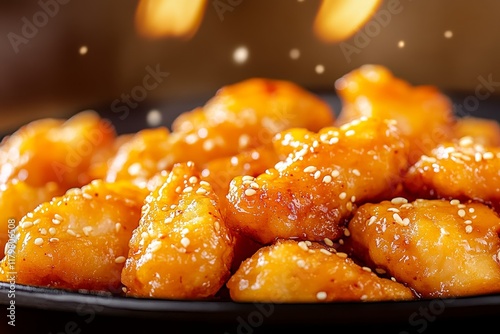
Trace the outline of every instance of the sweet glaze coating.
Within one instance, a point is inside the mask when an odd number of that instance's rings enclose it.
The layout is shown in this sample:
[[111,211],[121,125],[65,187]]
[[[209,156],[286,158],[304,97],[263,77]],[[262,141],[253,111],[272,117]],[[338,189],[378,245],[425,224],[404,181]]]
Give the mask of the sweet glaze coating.
[[5,280],[13,266],[17,274],[15,283],[49,287],[111,291],[115,292],[121,289],[120,275],[128,252],[128,245],[132,232],[138,225],[143,201],[146,195],[144,191],[127,182],[105,183],[99,179],[81,188],[70,189],[62,196],[40,205],[21,219],[15,231],[17,242],[13,258],[6,255],[0,263],[0,279]]
[[214,190],[218,195],[222,205],[226,203],[226,196],[229,190],[230,183],[234,177],[242,175],[258,176],[259,174],[263,173],[269,168],[273,167],[279,160],[278,156],[272,145],[264,145],[254,149],[250,149],[233,156],[215,159],[207,163],[201,171],[201,178],[211,184]]
[[326,102],[303,88],[288,81],[254,78],[223,87],[203,106],[181,114],[173,121],[171,133],[167,133],[166,129],[152,129],[140,131],[132,143],[121,149],[112,163],[106,179],[110,181],[121,179],[135,180],[140,183],[164,169],[170,169],[174,163],[192,161],[201,169],[214,159],[229,158],[252,149],[271,144],[273,136],[280,131],[293,127],[302,127],[315,131],[325,126],[332,125],[334,120],[334,112]]
[[363,116],[385,119],[395,119],[404,134],[409,135],[411,150],[410,161],[415,162],[421,154],[426,153],[442,141],[452,138],[453,134],[453,125],[455,121],[451,101],[435,87],[426,85],[418,86],[413,86],[407,82],[395,76],[386,68],[380,65],[364,65],[340,77],[336,82],[336,90],[342,101],[343,106],[337,120],[337,124],[343,124]]
[[315,242],[288,240],[278,240],[274,244],[261,248],[251,257],[243,262],[240,267],[227,283],[231,299],[235,301],[250,302],[307,302],[358,301],[405,300],[411,300],[415,298],[413,292],[402,284],[388,279],[379,277],[368,268],[359,266],[344,253],[336,253],[334,249],[327,247]]
[[459,139],[465,137],[471,137],[475,143],[486,146],[500,146],[500,125],[497,120],[469,116],[467,117],[458,118],[454,127],[454,137]]
[[0,185],[0,256],[3,257],[5,244],[9,238],[9,225],[8,223],[10,219],[14,220],[16,225],[24,215],[36,208],[41,203],[49,201],[54,197],[63,195],[66,190],[60,188],[58,184],[54,182],[50,182],[42,187],[34,187],[29,185],[23,181],[13,180],[4,185]]
[[130,249],[126,263],[122,273],[122,283],[126,286],[128,295],[161,298],[188,299],[202,299],[215,296],[229,277],[234,251],[234,239],[219,210],[218,198],[207,181],[200,181],[199,173],[192,162],[176,164],[168,174],[165,182],[155,189],[146,199],[139,227],[135,230],[130,241]]
[[500,219],[496,213],[484,204],[475,202],[463,203],[455,199],[451,201],[439,200],[419,200],[409,203],[403,198],[396,198],[391,201],[385,201],[375,204],[369,203],[359,207],[349,225],[350,237],[346,238],[345,245],[350,245],[354,255],[382,270],[413,289],[423,298],[451,297],[486,294],[500,292],[500,266],[499,261],[500,241],[499,237],[500,227]]
[[5,184],[10,180],[17,179],[35,187],[42,187],[49,182],[57,182],[63,190],[75,187],[80,187],[91,181],[89,170],[93,164],[99,163],[100,151],[106,151],[112,146],[115,135],[114,127],[106,120],[101,118],[95,111],[83,111],[65,121],[57,119],[43,119],[32,122],[22,127],[17,131],[4,139],[0,145],[0,184]]
[[291,152],[287,158],[257,177],[247,176],[238,176],[232,180],[228,195],[227,219],[229,226],[249,236],[262,244],[269,244],[276,238],[297,238],[304,240],[320,241],[326,237],[334,240],[343,234],[344,224],[357,204],[366,201],[373,201],[390,196],[408,166],[408,147],[398,128],[390,121],[383,121],[373,118],[361,118],[339,128],[333,127],[325,128],[316,133],[301,129],[293,129],[280,133],[276,138],[277,153]]
[[440,144],[427,155],[423,155],[408,171],[404,179],[405,188],[417,197],[426,198],[433,198],[458,199],[462,200],[471,199],[482,201],[488,204],[497,204],[500,200],[500,176],[498,172],[500,168],[500,147],[484,146],[477,143],[470,137],[463,137],[459,140]]

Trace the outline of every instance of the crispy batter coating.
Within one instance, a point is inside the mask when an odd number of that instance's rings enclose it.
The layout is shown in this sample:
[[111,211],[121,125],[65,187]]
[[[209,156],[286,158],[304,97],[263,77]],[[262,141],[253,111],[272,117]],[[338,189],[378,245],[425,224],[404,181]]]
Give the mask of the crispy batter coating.
[[200,181],[199,173],[192,162],[176,164],[168,175],[165,182],[155,189],[146,199],[139,227],[135,230],[130,241],[130,251],[122,275],[122,282],[127,288],[127,295],[160,298],[189,299],[202,299],[215,296],[228,279],[234,252],[234,241],[231,231],[227,228],[219,209],[218,198],[207,181]]
[[60,188],[58,184],[54,182],[50,182],[42,187],[34,187],[29,185],[23,181],[13,180],[5,184],[0,186],[0,256],[3,257],[5,244],[9,238],[8,234],[9,230],[8,222],[12,218],[16,223],[25,215],[36,208],[41,203],[49,201],[56,196],[61,196],[66,190]]
[[55,182],[65,189],[82,186],[90,182],[89,169],[93,164],[100,163],[95,159],[100,156],[99,151],[109,149],[115,137],[115,132],[113,126],[93,111],[83,111],[67,120],[51,119],[43,119],[32,122],[22,127],[17,131],[4,139],[0,145],[0,184],[4,184],[13,179],[24,181],[31,186],[42,187],[49,182]]
[[128,244],[133,230],[138,226],[143,201],[147,193],[127,182],[105,183],[98,179],[83,187],[71,189],[64,195],[42,204],[22,218],[15,230],[16,246],[12,253],[4,257],[0,263],[0,279],[4,281],[10,272],[17,272],[16,283],[59,288],[98,290],[117,292],[121,287],[120,276],[128,251]]
[[113,160],[106,179],[110,181],[121,179],[136,180],[140,183],[164,169],[170,169],[175,163],[192,161],[201,169],[212,160],[231,157],[265,145],[270,145],[275,134],[290,127],[302,127],[315,131],[334,122],[334,112],[328,104],[317,96],[299,86],[287,81],[254,78],[223,87],[203,106],[181,114],[173,121],[171,134],[164,129],[144,130],[138,133],[133,142],[122,149]]
[[234,177],[242,175],[258,176],[259,174],[263,173],[269,168],[273,167],[279,160],[278,156],[272,145],[262,145],[262,146],[244,151],[234,156],[215,159],[207,163],[201,172],[201,178],[211,184],[214,190],[218,194],[220,201],[225,203],[230,183]]
[[469,116],[467,117],[458,118],[454,127],[454,137],[459,139],[465,137],[470,137],[477,143],[486,146],[500,146],[500,125],[497,120]]
[[413,289],[423,298],[451,297],[486,294],[500,292],[500,241],[499,237],[500,227],[500,219],[497,214],[484,204],[475,202],[461,203],[456,199],[451,201],[439,200],[420,200],[409,202],[402,198],[397,198],[390,201],[360,206],[349,224],[350,237],[347,238],[345,244],[349,244],[355,256],[373,264]]
[[412,291],[400,283],[395,282],[389,279],[379,277],[368,268],[359,266],[344,253],[337,253],[332,249],[315,242],[288,240],[278,240],[274,244],[261,248],[252,257],[245,261],[227,283],[231,299],[235,301],[252,302],[307,302],[356,301],[411,300],[415,298]]
[[448,97],[439,91],[436,87],[427,85],[413,86],[401,79],[396,77],[386,68],[380,65],[364,65],[348,73],[336,81],[336,90],[342,101],[343,106],[337,120],[337,124],[343,124],[363,116],[397,120],[399,126],[405,134],[409,136],[411,149],[410,161],[415,162],[421,154],[426,153],[442,141],[449,139],[453,136],[453,125],[455,121],[451,102]]
[[489,204],[494,204],[500,201],[500,176],[498,172],[500,168],[500,147],[484,146],[477,143],[470,137],[463,137],[459,140],[440,144],[428,155],[423,155],[409,170],[404,179],[405,188],[417,197],[426,198],[440,198],[451,199],[456,198],[461,200],[472,199],[482,201]]
[[318,241],[325,238],[336,239],[343,234],[344,224],[357,204],[389,197],[408,167],[408,145],[393,121],[383,121],[373,118],[361,118],[339,128],[333,127],[325,128],[316,133],[301,129],[292,129],[278,134],[275,142],[278,152],[291,152],[287,158],[257,177],[241,176],[234,178],[231,183],[228,198],[227,220],[232,228],[248,235],[262,244],[270,244],[276,237]]

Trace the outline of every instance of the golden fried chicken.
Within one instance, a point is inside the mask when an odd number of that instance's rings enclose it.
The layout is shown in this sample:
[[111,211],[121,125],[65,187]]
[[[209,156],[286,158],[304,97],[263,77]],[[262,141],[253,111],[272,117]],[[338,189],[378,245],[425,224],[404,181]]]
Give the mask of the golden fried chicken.
[[208,182],[200,180],[200,175],[194,164],[189,162],[176,164],[168,174],[164,183],[159,186],[147,197],[139,226],[134,232],[130,241],[130,249],[122,275],[122,283],[126,286],[128,295],[147,297],[183,299],[202,299],[215,296],[229,277],[234,254],[234,239],[219,210],[218,198]]
[[121,149],[111,163],[111,167],[106,179],[110,181],[121,179],[135,180],[140,183],[164,169],[170,169],[175,163],[192,161],[201,169],[212,160],[223,158],[230,158],[239,154],[271,144],[273,136],[280,131],[293,127],[303,127],[314,131],[333,124],[335,114],[329,105],[317,96],[299,86],[287,81],[254,78],[223,87],[203,106],[181,114],[173,121],[171,134],[165,129],[150,129],[139,132],[133,142]]
[[453,125],[455,121],[451,102],[448,97],[439,91],[436,87],[427,85],[415,86],[393,75],[386,67],[379,65],[364,65],[340,77],[336,82],[336,90],[342,101],[342,108],[337,120],[337,124],[343,124],[363,116],[397,120],[398,125],[404,133],[409,136],[411,149],[410,162],[416,161],[421,154],[427,153],[431,149],[444,140],[450,139],[453,135]]
[[43,119],[32,122],[22,127],[17,131],[4,139],[0,145],[0,184],[6,184],[9,180],[17,179],[35,187],[42,187],[49,182],[57,182],[61,188],[66,189],[74,187],[80,187],[91,181],[89,170],[93,164],[100,163],[95,159],[101,157],[100,152],[106,151],[112,146],[115,135],[114,127],[107,121],[101,118],[95,111],[83,111],[67,120],[53,119]]
[[384,121],[373,118],[361,118],[339,128],[333,127],[324,128],[317,133],[311,132],[304,129],[293,129],[282,132],[277,136],[275,141],[277,153],[291,152],[286,159],[277,163],[275,167],[256,177],[248,176],[238,176],[231,182],[228,198],[227,218],[229,226],[251,237],[262,244],[269,244],[276,238],[294,238],[317,241],[325,238],[336,239],[343,234],[344,224],[357,204],[367,201],[375,201],[390,196],[400,181],[408,166],[408,145],[393,121]]
[[12,180],[0,186],[0,257],[3,257],[5,244],[9,238],[8,234],[9,230],[8,224],[9,220],[13,220],[17,224],[21,218],[29,212],[33,210],[40,204],[44,202],[50,201],[53,197],[62,195],[66,190],[61,188],[56,182],[48,182],[45,186],[35,187],[31,186],[24,181]]
[[96,180],[83,187],[68,190],[65,195],[53,199],[40,205],[21,219],[15,231],[16,246],[12,253],[5,256],[0,263],[0,280],[5,280],[9,272],[16,272],[16,283],[57,288],[98,290],[118,292],[121,287],[120,277],[128,252],[128,243],[133,231],[139,224],[142,205],[147,193],[125,181],[114,183],[106,183],[100,180]]
[[390,201],[384,201],[380,203],[370,203],[360,206],[348,226],[350,236],[345,239],[345,243],[356,257],[360,258],[392,276],[414,290],[423,298],[456,297],[500,292],[500,217],[487,206],[481,203],[473,202],[461,203],[456,199],[450,201],[440,200],[417,200],[409,203],[403,198],[396,198]]
[[243,262],[240,267],[227,283],[231,299],[235,301],[252,302],[307,302],[356,301],[411,300],[415,298],[413,292],[402,284],[378,276],[367,267],[363,267],[357,264],[344,253],[338,253],[333,249],[316,242],[288,240],[278,240],[274,244],[261,248],[251,257]]
[[470,137],[475,143],[486,146],[500,146],[500,125],[497,120],[469,116],[467,117],[458,118],[454,127],[454,137],[459,139],[465,137]]
[[405,188],[416,197],[427,198],[438,198],[467,200],[472,199],[482,201],[488,204],[497,204],[500,200],[500,176],[498,172],[500,168],[500,147],[484,146],[476,142],[470,137],[463,137],[457,141],[443,143],[434,148],[429,155],[423,155],[409,170],[404,179]]

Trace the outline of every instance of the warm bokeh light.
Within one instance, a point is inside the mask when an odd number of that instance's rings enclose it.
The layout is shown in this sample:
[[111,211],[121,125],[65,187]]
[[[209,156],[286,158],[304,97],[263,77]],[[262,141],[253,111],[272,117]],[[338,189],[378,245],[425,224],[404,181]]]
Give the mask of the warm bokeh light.
[[382,2],[381,0],[363,0],[361,7],[359,1],[345,0],[322,0],[322,1],[314,22],[314,31],[318,38],[326,42],[339,42],[348,38],[358,31],[362,25],[368,21]]
[[140,0],[136,12],[135,21],[137,32],[144,37],[152,38],[175,37],[189,39],[196,33],[203,18],[206,5],[206,0]]

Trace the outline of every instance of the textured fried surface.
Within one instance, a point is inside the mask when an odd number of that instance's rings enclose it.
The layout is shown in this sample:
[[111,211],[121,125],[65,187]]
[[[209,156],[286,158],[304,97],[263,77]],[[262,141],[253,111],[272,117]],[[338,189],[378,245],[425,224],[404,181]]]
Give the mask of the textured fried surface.
[[384,270],[401,282],[412,288],[423,297],[448,297],[474,295],[500,292],[499,238],[500,226],[500,219],[490,208],[480,203],[461,203],[457,200],[448,201],[440,200],[419,200],[407,203],[399,198],[375,204],[366,204],[358,208],[356,214],[349,224],[350,237],[346,238],[346,244],[351,245],[354,254]]
[[293,127],[302,127],[314,131],[333,124],[335,114],[328,104],[317,96],[295,84],[285,81],[254,78],[223,87],[203,106],[179,115],[172,125],[172,132],[168,134],[166,129],[150,129],[139,132],[131,144],[125,145],[113,160],[110,170],[106,178],[110,181],[121,179],[135,180],[141,182],[164,169],[170,169],[174,163],[191,161],[201,168],[214,159],[229,158],[259,147],[271,144],[273,136],[280,131]]
[[43,119],[27,124],[10,136],[5,138],[0,145],[0,184],[4,184],[11,180],[16,179],[27,182],[31,186],[42,187],[49,182],[56,182],[63,188],[80,187],[91,181],[89,170],[95,164],[100,163],[95,159],[101,157],[100,151],[107,151],[112,146],[115,135],[114,129],[108,121],[101,118],[97,113],[90,111],[84,111],[65,121],[57,119]]
[[[121,288],[120,276],[128,251],[128,245],[133,229],[137,227],[140,217],[142,204],[146,194],[143,190],[124,182],[110,184],[97,180],[79,189],[71,189],[64,195],[42,204],[22,218],[16,229],[17,246],[15,252],[14,266],[17,273],[16,282],[20,284],[77,289],[115,291]],[[5,256],[1,262],[2,279],[10,270],[9,256]]]
[[500,146],[500,125],[497,120],[470,116],[466,117],[458,118],[454,127],[454,137],[459,139],[465,137],[471,137],[475,143],[487,146]]
[[463,200],[472,199],[483,201],[489,204],[497,204],[500,199],[500,176],[498,172],[500,168],[500,148],[480,145],[474,142],[471,137],[464,137],[456,142],[449,142],[438,145],[428,156],[424,155],[409,169],[404,181],[405,187],[417,197],[428,198],[443,198],[450,199],[455,198]]
[[320,244],[304,241],[299,242],[292,240],[279,240],[272,245],[263,247],[241,265],[237,272],[231,277],[227,284],[232,299],[236,301],[255,302],[321,302],[344,301],[403,300],[415,299],[412,291],[403,285],[385,278],[380,278],[368,268],[357,265],[343,253],[336,253],[331,249]]
[[316,133],[301,129],[293,129],[282,132],[276,139],[277,152],[291,152],[286,159],[257,177],[240,176],[233,179],[228,195],[229,202],[227,216],[230,226],[264,244],[270,243],[276,238],[297,238],[308,240],[336,239],[343,234],[344,223],[357,203],[376,200],[391,195],[394,188],[401,180],[403,172],[407,167],[408,146],[393,122],[362,118],[339,128],[331,127],[323,129]]
[[22,181],[13,180],[4,185],[0,185],[0,255],[3,256],[4,246],[8,239],[8,222],[11,218],[17,223],[25,215],[36,208],[40,204],[44,202],[49,201],[54,197],[63,195],[65,190],[60,188],[58,184],[54,182],[48,182],[45,186],[33,187]]
[[431,149],[444,140],[449,139],[453,136],[453,125],[455,121],[451,101],[434,86],[413,86],[409,83],[395,76],[385,67],[378,65],[364,65],[346,74],[336,81],[336,90],[344,104],[337,120],[338,124],[342,124],[363,116],[397,120],[397,124],[410,139],[411,151],[410,159],[413,163],[422,153],[426,153]]
[[167,176],[166,180],[147,197],[139,227],[134,232],[130,242],[130,251],[122,275],[122,281],[129,295],[181,299],[201,299],[214,296],[225,283],[229,276],[234,252],[234,240],[220,213],[217,196],[206,181],[199,181],[199,173],[192,162],[175,164],[172,170]]

